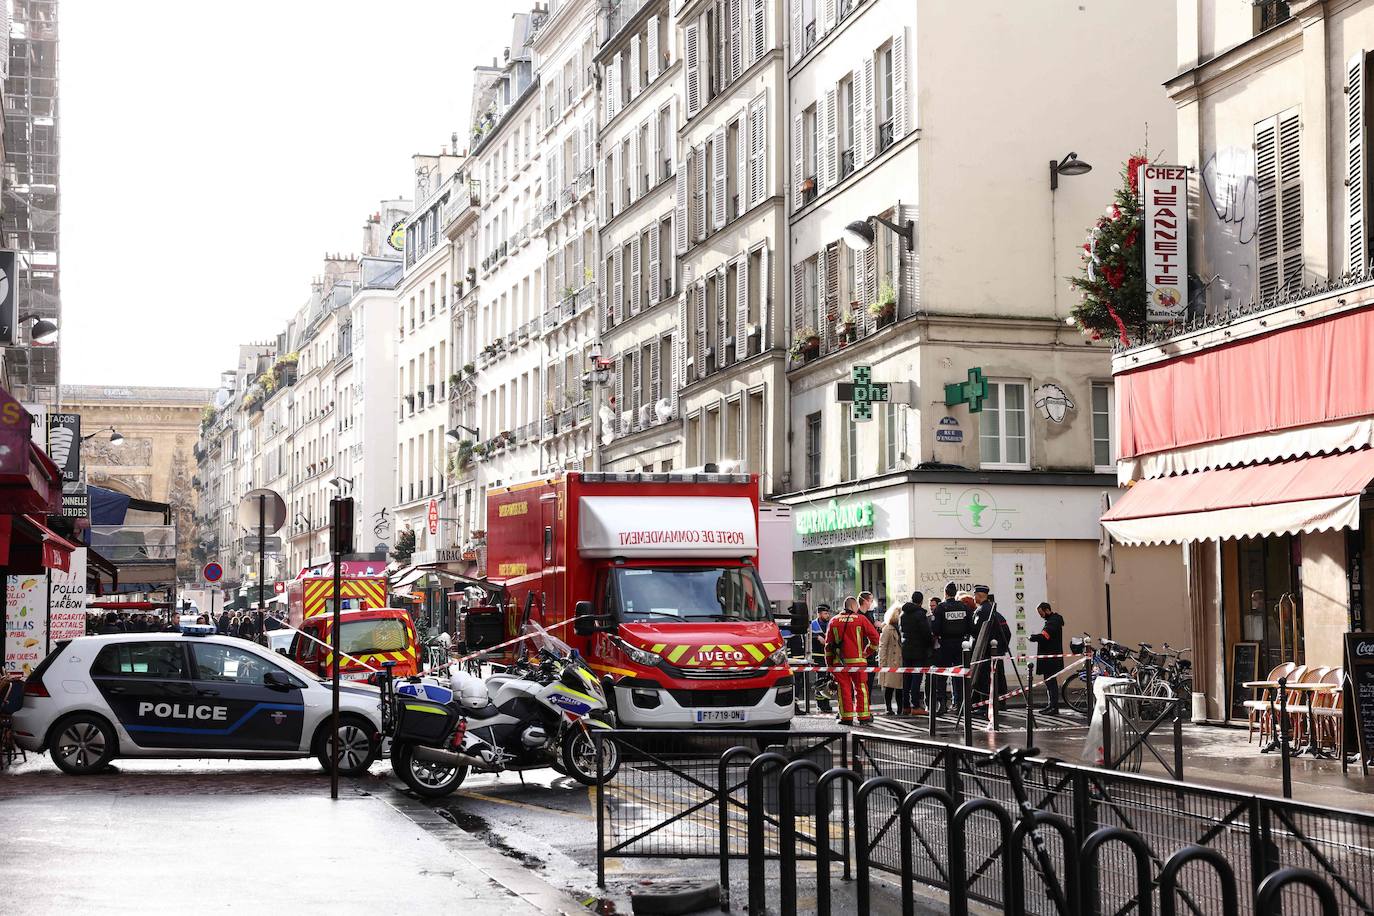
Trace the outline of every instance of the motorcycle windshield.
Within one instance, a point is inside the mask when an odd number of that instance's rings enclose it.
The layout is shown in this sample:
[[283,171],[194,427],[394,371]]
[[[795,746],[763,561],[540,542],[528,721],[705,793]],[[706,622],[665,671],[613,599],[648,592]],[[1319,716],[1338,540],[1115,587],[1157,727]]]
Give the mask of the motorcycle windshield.
[[527,643],[531,651],[546,649],[552,654],[560,658],[567,658],[571,656],[572,650],[570,646],[550,633],[535,621],[530,621],[525,624],[523,632],[528,638]]

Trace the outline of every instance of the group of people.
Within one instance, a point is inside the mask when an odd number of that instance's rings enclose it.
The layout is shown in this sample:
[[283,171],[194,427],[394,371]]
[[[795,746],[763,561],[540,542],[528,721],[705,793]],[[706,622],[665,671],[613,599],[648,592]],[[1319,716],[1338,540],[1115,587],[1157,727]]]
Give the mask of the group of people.
[[166,619],[155,613],[136,612],[131,614],[127,612],[117,612],[112,610],[99,617],[94,618],[88,617],[87,629],[89,634],[97,634],[159,632],[177,632],[180,627],[174,615]]
[[[911,600],[891,607],[877,621],[877,602],[870,591],[846,598],[838,615],[826,604],[818,606],[815,620],[810,621],[811,653],[814,663],[834,667],[873,666],[885,668],[960,667],[966,644],[975,651],[970,700],[1006,692],[1005,672],[990,658],[1003,655],[1011,644],[1011,629],[986,585],[975,585],[971,594],[961,593],[954,582],[946,584],[943,600],[932,596],[928,606],[921,590],[912,593]],[[965,679],[909,672],[840,671],[835,672],[840,704],[838,722],[858,725],[873,720],[869,693],[875,685],[882,688],[886,713],[896,715],[912,715],[925,713],[927,694],[936,716],[948,712],[951,700],[946,681],[952,686],[952,703],[957,710],[964,702]],[[1063,619],[1046,601],[1037,607],[1044,628],[1028,638],[1038,647],[1037,673],[1044,676],[1048,702],[1042,711],[1058,713],[1059,683],[1052,677],[1061,670]],[[805,604],[793,604],[793,634],[807,633]]]
[[[278,611],[267,613],[259,611],[230,612],[226,610],[216,618],[200,613],[195,620],[197,625],[214,626],[217,633],[259,642],[266,633],[286,626],[282,613]],[[132,613],[110,610],[101,617],[92,619],[88,624],[88,631],[101,635],[118,633],[179,632],[181,628],[180,614],[171,611],[166,618],[151,612],[138,612]]]

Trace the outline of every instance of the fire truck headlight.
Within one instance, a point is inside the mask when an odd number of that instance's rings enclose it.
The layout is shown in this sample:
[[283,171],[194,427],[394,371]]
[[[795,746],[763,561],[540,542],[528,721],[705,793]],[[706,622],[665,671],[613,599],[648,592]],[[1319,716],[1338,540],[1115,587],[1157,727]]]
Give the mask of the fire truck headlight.
[[788,655],[785,647],[781,647],[768,656],[769,664],[778,666],[785,665],[788,660]]
[[623,640],[618,640],[619,646],[624,653],[635,663],[648,667],[658,666],[662,660],[661,656],[653,652],[636,647]]

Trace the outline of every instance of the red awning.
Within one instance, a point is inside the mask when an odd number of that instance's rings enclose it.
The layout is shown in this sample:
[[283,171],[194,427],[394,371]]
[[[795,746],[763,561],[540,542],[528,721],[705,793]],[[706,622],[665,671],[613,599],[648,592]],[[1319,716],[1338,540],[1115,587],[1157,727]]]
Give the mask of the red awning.
[[53,531],[38,517],[25,515],[25,521],[38,530],[42,538],[42,566],[49,569],[56,569],[66,572],[70,571],[70,562],[71,554],[78,546]]
[[1374,448],[1365,450],[1145,480],[1135,484],[1101,519],[1112,539],[1124,544],[1153,544],[1358,528],[1360,495],[1374,477]]

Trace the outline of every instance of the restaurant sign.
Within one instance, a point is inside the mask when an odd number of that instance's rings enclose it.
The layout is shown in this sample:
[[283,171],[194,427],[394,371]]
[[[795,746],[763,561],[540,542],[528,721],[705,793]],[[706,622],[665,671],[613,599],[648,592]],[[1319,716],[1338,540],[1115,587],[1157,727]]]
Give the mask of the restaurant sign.
[[1187,166],[1147,164],[1138,167],[1138,185],[1141,191],[1144,229],[1144,271],[1147,318],[1150,323],[1167,323],[1183,320],[1187,310],[1187,216],[1188,182]]

